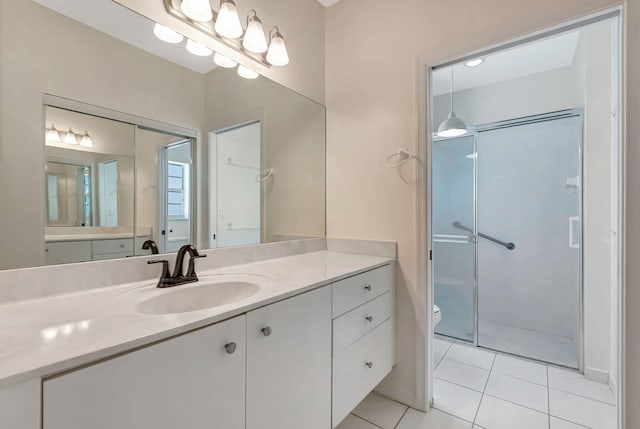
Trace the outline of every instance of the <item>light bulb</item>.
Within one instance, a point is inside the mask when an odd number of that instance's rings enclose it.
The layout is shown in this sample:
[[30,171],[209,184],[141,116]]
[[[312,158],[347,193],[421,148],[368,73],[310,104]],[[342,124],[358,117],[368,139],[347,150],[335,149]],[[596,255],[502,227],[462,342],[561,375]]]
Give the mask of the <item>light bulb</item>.
[[180,7],[181,11],[189,18],[196,21],[203,22],[207,22],[212,20],[213,16],[209,0],[183,0]]
[[254,53],[262,53],[266,52],[268,47],[261,20],[257,16],[255,10],[251,10],[248,16],[247,29],[242,42],[243,47],[247,50]]
[[87,131],[86,130],[81,140],[80,145],[86,147],[93,147],[93,143],[92,140]]
[[226,68],[233,68],[237,66],[238,64],[237,62],[225,56],[218,53],[215,53],[214,58],[214,63],[221,67]]
[[242,37],[243,31],[235,4],[232,0],[222,0],[214,28],[219,35],[229,38],[237,38]]
[[279,32],[277,27],[274,27],[271,32],[270,44],[268,50],[266,58],[269,63],[276,66],[283,66],[289,63],[289,59],[283,36]]
[[184,36],[176,32],[171,29],[160,24],[156,23],[154,27],[154,35],[159,39],[167,43],[175,44],[183,42]]
[[65,143],[72,145],[77,145],[78,143],[76,135],[73,132],[71,128],[69,128],[69,129],[65,135],[64,140]]
[[47,129],[46,138],[48,141],[61,142],[60,134],[53,124],[52,124],[51,128]]
[[246,79],[255,79],[259,77],[259,73],[256,72],[242,65],[238,66],[237,74],[242,77]]
[[484,58],[475,58],[477,59],[470,60],[465,63],[465,66],[468,67],[476,67],[480,65],[484,62]]
[[190,39],[188,39],[186,45],[186,49],[191,53],[197,56],[200,56],[205,57],[211,55],[213,51],[210,49],[201,44]]

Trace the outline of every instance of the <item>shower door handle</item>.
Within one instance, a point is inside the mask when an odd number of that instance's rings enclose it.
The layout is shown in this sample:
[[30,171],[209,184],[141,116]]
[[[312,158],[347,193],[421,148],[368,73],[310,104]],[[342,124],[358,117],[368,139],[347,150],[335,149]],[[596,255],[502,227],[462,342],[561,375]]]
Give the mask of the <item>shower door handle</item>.
[[569,233],[569,247],[572,248],[576,248],[576,249],[580,248],[580,216],[572,216],[574,217],[569,217],[568,221]]

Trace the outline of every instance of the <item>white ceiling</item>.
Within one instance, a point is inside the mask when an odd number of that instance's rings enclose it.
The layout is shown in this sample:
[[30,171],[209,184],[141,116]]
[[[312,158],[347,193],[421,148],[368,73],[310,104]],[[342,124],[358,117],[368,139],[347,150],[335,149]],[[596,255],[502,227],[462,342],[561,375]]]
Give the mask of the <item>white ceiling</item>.
[[32,0],[35,2],[131,45],[196,72],[203,74],[207,73],[216,67],[211,57],[199,57],[189,53],[185,47],[186,40],[180,44],[174,45],[163,42],[156,38],[153,32],[154,22],[110,0]]
[[[549,71],[569,66],[573,64],[580,36],[580,30],[544,39],[486,56],[484,63],[476,67],[467,67],[463,64],[454,65],[454,92]],[[433,91],[435,96],[449,93],[451,84],[451,67],[436,70],[433,74]]]

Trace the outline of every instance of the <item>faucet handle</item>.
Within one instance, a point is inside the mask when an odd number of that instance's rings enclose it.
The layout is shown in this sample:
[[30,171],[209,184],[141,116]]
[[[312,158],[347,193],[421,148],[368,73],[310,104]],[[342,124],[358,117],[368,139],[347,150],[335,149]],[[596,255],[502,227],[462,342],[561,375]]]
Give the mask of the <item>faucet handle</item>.
[[163,279],[168,277],[169,275],[169,261],[167,260],[150,260],[146,262],[149,264],[161,264],[163,265],[161,278]]

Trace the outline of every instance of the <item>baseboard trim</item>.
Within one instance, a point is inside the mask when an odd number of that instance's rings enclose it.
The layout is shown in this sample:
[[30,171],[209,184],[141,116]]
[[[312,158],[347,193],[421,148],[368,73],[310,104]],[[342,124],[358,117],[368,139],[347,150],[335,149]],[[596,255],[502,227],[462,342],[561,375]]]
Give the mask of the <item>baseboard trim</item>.
[[415,396],[410,395],[405,392],[394,389],[389,388],[383,385],[379,385],[373,390],[379,394],[402,404],[410,407],[416,409],[420,409],[417,405]]
[[609,384],[610,386],[611,378],[609,372],[593,368],[586,367],[584,373],[585,377],[590,380],[602,383]]

